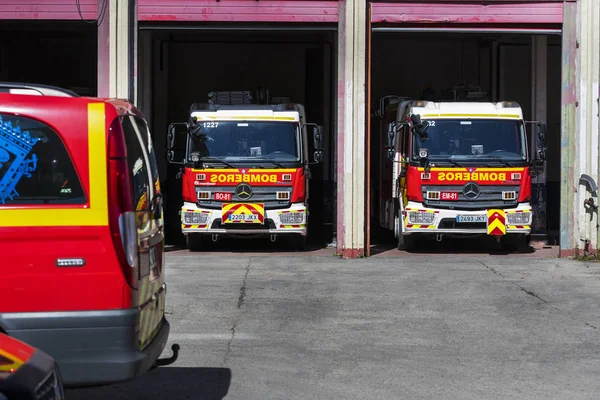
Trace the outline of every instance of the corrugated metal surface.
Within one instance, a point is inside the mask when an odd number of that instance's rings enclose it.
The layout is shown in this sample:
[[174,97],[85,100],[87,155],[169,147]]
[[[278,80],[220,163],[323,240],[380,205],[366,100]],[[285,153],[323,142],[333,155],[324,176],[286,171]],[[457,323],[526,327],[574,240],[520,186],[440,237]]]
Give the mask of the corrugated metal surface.
[[230,0],[218,2],[214,0],[138,0],[138,19],[142,21],[193,21],[218,22],[338,22],[338,1],[266,1],[244,0]]
[[0,0],[0,19],[7,20],[76,20],[81,19],[92,20],[97,18],[98,12],[98,0]]
[[477,4],[471,3],[457,4],[405,2],[407,3],[373,3],[372,14],[372,23],[457,23],[478,24],[485,23],[508,24],[562,24],[563,12],[563,4],[556,2],[493,4]]

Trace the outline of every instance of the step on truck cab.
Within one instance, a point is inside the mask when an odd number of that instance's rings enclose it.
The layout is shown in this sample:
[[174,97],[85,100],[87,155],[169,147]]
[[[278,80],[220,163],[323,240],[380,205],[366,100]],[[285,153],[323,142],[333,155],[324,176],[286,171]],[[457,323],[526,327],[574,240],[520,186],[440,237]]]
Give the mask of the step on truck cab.
[[386,153],[389,159],[381,197],[380,225],[394,232],[400,249],[411,249],[419,238],[434,237],[439,241],[448,236],[493,235],[508,249],[515,249],[529,241],[534,214],[531,203],[532,176],[542,168],[545,157],[545,124],[534,123],[535,135],[528,136],[522,110],[518,103],[511,101],[491,102],[447,101],[441,102],[412,100],[399,97],[380,111]]
[[159,359],[167,341],[170,327],[164,315],[166,295],[162,202],[155,153],[146,121],[136,107],[124,100],[81,97],[62,89],[38,85],[0,83],[0,251],[2,263],[0,270],[0,331],[41,349],[57,360],[66,386],[105,384],[128,380],[165,361]]
[[321,161],[321,128],[315,124],[307,123],[304,108],[301,104],[290,103],[272,104],[254,104],[246,100],[252,97],[250,92],[214,92],[209,95],[209,103],[196,103],[191,106],[188,123],[175,123],[170,125],[167,137],[167,161],[181,166],[182,191],[181,226],[189,250],[196,251],[221,237],[269,237],[273,242],[279,237],[287,237],[297,249],[305,248],[307,232],[310,165]]

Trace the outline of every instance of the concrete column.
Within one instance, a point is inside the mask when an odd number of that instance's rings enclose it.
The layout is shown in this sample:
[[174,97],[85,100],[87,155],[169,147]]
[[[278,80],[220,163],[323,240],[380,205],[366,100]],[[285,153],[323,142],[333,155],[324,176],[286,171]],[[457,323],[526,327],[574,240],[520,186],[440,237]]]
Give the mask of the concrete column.
[[600,47],[600,0],[588,0],[579,2],[564,2],[563,45],[561,143],[562,152],[561,157],[561,256],[572,255],[577,248],[582,252],[585,248],[592,250],[598,249],[598,223],[597,212],[584,208],[584,200],[591,198],[598,204],[597,193],[591,192],[581,179],[582,174],[587,174],[598,184],[599,153],[598,138],[598,114],[600,67],[599,57]]
[[[539,35],[537,36],[532,36],[532,91],[531,95],[532,111],[531,119],[547,125],[547,37]],[[547,212],[546,201],[546,169],[532,178],[532,203],[536,217],[535,221],[532,227],[532,234],[545,234],[547,226],[546,219]],[[537,139],[535,136],[535,127],[530,126],[532,133],[532,145],[530,151],[530,157],[535,157]]]
[[346,258],[355,258],[365,254],[365,219],[366,215],[365,202],[366,158],[366,110],[365,106],[366,92],[366,28],[367,0],[346,0],[340,2],[339,32],[338,39],[338,96],[337,167],[338,188],[337,233],[337,252]]
[[128,99],[135,103],[137,99],[136,91],[137,41],[137,5],[136,0],[108,0],[104,2],[99,2],[99,16],[104,15],[98,28],[98,96],[103,97],[112,97]]
[[[579,100],[580,104],[578,116],[580,138],[577,142],[578,148],[578,164],[579,170],[576,177],[579,181],[580,174],[587,174],[598,182],[598,88],[600,69],[599,64],[600,38],[598,29],[600,22],[600,0],[579,1],[581,15],[580,22],[581,26],[580,35],[580,71],[578,84],[580,88]],[[577,182],[577,195],[575,201],[575,210],[578,216],[579,228],[579,248],[583,248],[587,243],[591,249],[598,249],[597,235],[598,231],[597,227],[598,221],[596,212],[587,212],[583,205],[585,200],[594,194],[587,191],[585,186]],[[593,198],[597,204],[597,197]]]

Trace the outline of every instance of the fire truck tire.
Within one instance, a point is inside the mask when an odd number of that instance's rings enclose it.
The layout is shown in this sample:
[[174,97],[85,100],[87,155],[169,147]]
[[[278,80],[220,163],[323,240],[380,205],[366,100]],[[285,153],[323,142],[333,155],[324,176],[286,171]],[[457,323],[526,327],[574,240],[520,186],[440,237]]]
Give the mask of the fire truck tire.
[[414,249],[415,247],[415,239],[414,235],[405,235],[401,234],[399,237],[398,242],[398,249],[401,250],[410,251]]
[[508,251],[516,251],[527,244],[527,235],[523,234],[510,234],[502,237],[501,242],[502,249]]
[[189,251],[195,252],[196,251],[201,251],[205,246],[205,242],[201,234],[187,234],[186,237],[186,245]]
[[307,237],[305,236],[300,235],[288,237],[290,248],[293,250],[300,251],[304,251],[306,248],[307,241]]

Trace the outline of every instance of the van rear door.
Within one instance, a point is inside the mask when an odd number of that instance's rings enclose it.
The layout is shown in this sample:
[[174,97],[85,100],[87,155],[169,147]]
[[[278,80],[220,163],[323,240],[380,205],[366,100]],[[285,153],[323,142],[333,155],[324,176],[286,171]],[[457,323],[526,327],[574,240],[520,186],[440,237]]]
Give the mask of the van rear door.
[[164,283],[164,242],[162,201],[156,157],[147,125],[141,117],[127,114],[119,117],[123,130],[127,147],[128,161],[132,175],[131,180],[133,187],[133,198],[136,214],[139,248],[139,283],[133,304],[141,308],[138,336],[140,349],[145,348],[153,339],[162,325],[165,307],[166,287]]
[[117,268],[109,229],[106,195],[107,187],[105,103],[75,98],[0,94],[0,116],[2,120],[0,131],[0,253],[3,257],[0,272],[0,291],[3,295],[2,313],[119,309],[124,307],[123,290],[125,283],[121,269]]

